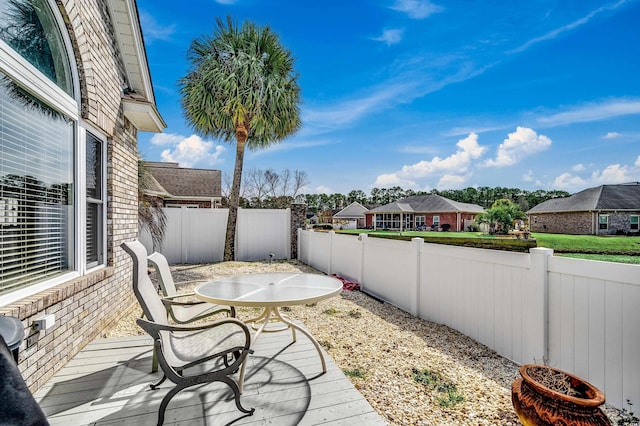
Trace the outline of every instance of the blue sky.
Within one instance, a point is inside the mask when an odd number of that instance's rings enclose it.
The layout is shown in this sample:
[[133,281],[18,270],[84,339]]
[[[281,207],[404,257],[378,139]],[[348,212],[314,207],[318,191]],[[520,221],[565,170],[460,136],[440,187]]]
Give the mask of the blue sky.
[[640,181],[640,0],[541,0],[515,1],[334,0],[314,1],[286,0],[137,0],[158,109],[168,125],[163,134],[139,133],[139,147],[145,159],[152,161],[175,161],[186,167],[218,169],[232,175],[235,155],[234,145],[197,136],[182,116],[177,81],[187,73],[186,52],[193,38],[212,33],[216,18],[229,15],[238,23],[249,20],[272,28],[294,57],[302,94],[302,129],[296,134],[266,150],[245,152],[245,169],[304,170],[310,181],[304,193],[344,193],[357,188],[369,194],[372,188],[400,187],[413,190],[456,189],[472,186],[501,186],[574,192],[602,184]]

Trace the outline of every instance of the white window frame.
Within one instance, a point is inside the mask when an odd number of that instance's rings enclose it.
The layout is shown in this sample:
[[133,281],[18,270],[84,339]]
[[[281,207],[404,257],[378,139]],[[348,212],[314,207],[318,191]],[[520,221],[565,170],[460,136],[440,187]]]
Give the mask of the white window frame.
[[[76,198],[78,206],[78,210],[77,214],[79,225],[77,232],[78,238],[77,245],[80,270],[81,274],[106,266],[107,244],[106,246],[107,236],[106,216],[107,212],[107,189],[106,185],[107,177],[107,139],[105,135],[95,127],[84,121],[78,123],[78,132],[76,148],[76,179],[78,192],[76,192]],[[86,228],[87,220],[87,209],[88,205],[86,191],[86,149],[87,133],[91,133],[95,137],[102,141],[101,164],[102,182],[101,195],[102,193],[102,209],[101,213],[102,221],[100,243],[102,254],[102,262],[93,265],[89,265],[86,256],[86,252],[87,246],[86,242],[87,236]]]
[[[640,230],[640,215],[631,215],[630,218],[630,230],[636,230],[634,231]],[[636,218],[636,220],[635,224],[632,222],[632,218]],[[633,228],[634,224],[635,226],[637,227]]]
[[[609,215],[607,214],[599,214],[598,217],[598,231],[605,231],[609,229]],[[604,224],[601,220],[601,218],[605,218],[606,220],[606,222]],[[604,227],[601,226],[604,225]]]
[[432,218],[432,224],[439,227],[440,225],[440,216],[438,215],[433,215]]
[[[102,132],[80,119],[81,98],[78,71],[66,26],[55,1],[47,0],[63,39],[69,60],[74,96],[69,95],[7,44],[0,39],[0,70],[25,90],[51,107],[74,121],[74,209],[75,217],[73,233],[75,237],[69,242],[74,244],[74,270],[49,280],[34,284],[0,296],[0,307],[4,306],[48,289],[94,270],[102,268],[106,265],[107,253],[107,198],[106,192],[107,170],[106,166],[107,160],[106,154],[107,140]],[[87,130],[103,141],[103,201],[102,230],[102,239],[103,259],[101,264],[87,268],[86,256],[86,154],[85,147]]]

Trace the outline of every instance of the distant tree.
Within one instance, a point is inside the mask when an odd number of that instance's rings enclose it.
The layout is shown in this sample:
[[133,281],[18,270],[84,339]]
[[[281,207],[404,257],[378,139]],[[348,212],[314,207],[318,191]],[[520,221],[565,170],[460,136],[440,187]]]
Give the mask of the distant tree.
[[348,193],[347,198],[347,202],[350,204],[354,202],[357,202],[364,205],[364,204],[368,203],[366,194],[361,190],[353,190]]
[[496,233],[497,225],[501,225],[502,233],[506,233],[513,228],[514,220],[525,219],[526,215],[521,211],[518,205],[507,199],[499,199],[493,203],[492,207],[488,209],[483,213],[476,216],[476,222],[489,224],[490,229],[489,233],[491,234]]
[[235,238],[245,147],[252,149],[263,148],[280,141],[297,131],[301,125],[299,105],[300,101],[300,91],[293,65],[291,53],[281,45],[276,34],[267,27],[260,27],[248,21],[238,28],[229,16],[226,23],[221,19],[216,19],[217,27],[213,36],[204,36],[193,41],[188,52],[190,68],[186,76],[179,81],[183,108],[187,120],[198,133],[207,137],[221,138],[227,142],[236,141],[236,155],[233,180],[229,200],[229,214],[225,239],[224,260],[233,260],[235,253]]

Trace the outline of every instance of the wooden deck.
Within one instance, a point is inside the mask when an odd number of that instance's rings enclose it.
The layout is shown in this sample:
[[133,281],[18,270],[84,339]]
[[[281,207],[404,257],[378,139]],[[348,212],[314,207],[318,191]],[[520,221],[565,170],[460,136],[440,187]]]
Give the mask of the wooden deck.
[[[291,344],[291,332],[262,333],[254,348],[255,352],[248,360],[244,392],[241,399],[243,406],[257,409],[251,417],[236,410],[231,391],[225,384],[219,383],[197,386],[184,390],[172,399],[166,411],[165,425],[350,425],[384,425],[388,423],[378,415],[326,353],[327,373],[323,375],[317,352],[309,340],[299,332],[297,343]],[[161,373],[151,373],[151,339],[146,336],[112,339],[99,339],[91,343],[34,395],[53,425],[156,425],[159,403],[173,384],[166,381],[157,391],[150,391],[148,384],[159,380]]]

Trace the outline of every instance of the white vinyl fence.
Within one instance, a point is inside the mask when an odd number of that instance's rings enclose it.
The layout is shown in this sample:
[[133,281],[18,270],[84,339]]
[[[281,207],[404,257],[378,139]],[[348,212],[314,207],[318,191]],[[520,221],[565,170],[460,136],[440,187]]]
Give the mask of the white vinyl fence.
[[640,402],[640,266],[555,257],[551,249],[535,248],[528,253],[517,253],[424,243],[419,237],[407,242],[368,237],[365,233],[358,236],[298,230],[298,259],[328,274],[337,274],[360,283],[362,289],[419,317],[454,328],[519,364],[528,363],[545,363],[581,376],[605,392],[608,403],[624,409],[627,398],[637,406]]
[[[154,247],[148,233],[140,232],[140,240],[149,252],[158,251],[166,256],[170,264],[183,263],[202,263],[219,262],[223,260],[228,209],[165,208],[167,223],[164,241],[160,247]],[[236,232],[235,251],[236,261],[252,261],[270,259],[270,254],[273,254],[273,259],[289,259],[291,254],[291,209],[274,210],[266,209],[239,209]]]

